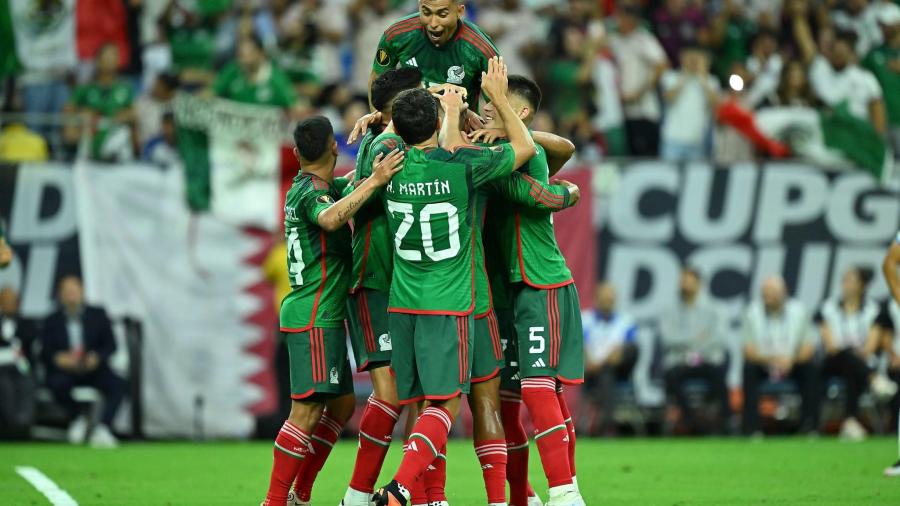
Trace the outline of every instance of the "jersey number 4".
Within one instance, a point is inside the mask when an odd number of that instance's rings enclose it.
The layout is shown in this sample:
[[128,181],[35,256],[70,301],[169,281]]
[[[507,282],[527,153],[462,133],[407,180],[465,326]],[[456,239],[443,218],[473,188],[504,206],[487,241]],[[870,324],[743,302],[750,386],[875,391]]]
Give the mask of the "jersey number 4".
[[289,269],[289,273],[291,280],[293,286],[303,286],[303,277],[302,272],[305,267],[302,257],[302,251],[299,236],[298,228],[289,228],[287,238]]
[[[455,257],[460,252],[459,223],[458,209],[449,202],[426,204],[417,215],[421,232],[421,240],[423,252],[433,261],[439,261]],[[392,215],[402,214],[403,218],[396,232],[394,240],[397,255],[406,260],[416,262],[423,260],[422,252],[418,250],[402,249],[402,242],[413,226],[416,219],[412,203],[402,203],[388,200],[388,209]],[[435,251],[431,223],[434,215],[446,215],[449,231],[449,244],[446,248]]]

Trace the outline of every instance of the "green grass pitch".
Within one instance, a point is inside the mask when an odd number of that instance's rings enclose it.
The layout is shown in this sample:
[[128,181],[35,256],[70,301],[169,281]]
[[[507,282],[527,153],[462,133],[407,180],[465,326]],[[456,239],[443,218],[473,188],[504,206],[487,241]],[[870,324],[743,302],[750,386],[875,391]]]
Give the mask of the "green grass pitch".
[[[895,438],[876,438],[860,444],[842,443],[834,439],[772,438],[756,442],[740,439],[624,440],[593,440],[579,438],[578,469],[579,484],[588,505],[836,505],[900,505],[900,478],[890,479],[880,476],[883,468],[897,457]],[[47,444],[0,444],[0,506],[45,505],[50,503],[14,471],[15,466],[35,466],[83,505],[151,506],[184,505],[259,505],[265,494],[271,462],[271,444],[255,443],[133,443],[112,451]],[[470,443],[455,440],[449,449],[447,493],[453,506],[485,505],[486,501],[479,467]],[[349,479],[356,447],[353,440],[340,441],[313,489],[313,505],[337,506]],[[546,484],[532,445],[531,478],[536,489],[545,496]],[[399,460],[399,445],[393,445],[381,481],[394,470]]]

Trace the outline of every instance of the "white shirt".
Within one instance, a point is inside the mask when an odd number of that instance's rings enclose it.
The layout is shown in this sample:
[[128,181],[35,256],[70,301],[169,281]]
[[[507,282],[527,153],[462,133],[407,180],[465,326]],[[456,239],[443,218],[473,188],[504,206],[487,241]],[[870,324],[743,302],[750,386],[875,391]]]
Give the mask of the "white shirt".
[[[654,35],[640,27],[627,35],[620,33],[615,33],[611,35],[609,43],[619,69],[620,83],[623,97],[632,93],[644,87],[653,75],[654,69],[657,65],[666,61],[666,54]],[[659,97],[654,88],[645,91],[637,101],[630,104],[625,104],[625,117],[631,119],[638,119],[659,120],[661,113]]]
[[353,43],[354,55],[352,81],[355,91],[359,93],[368,94],[367,86],[370,78],[375,51],[384,32],[393,22],[403,16],[404,12],[396,10],[387,10],[384,15],[379,16],[373,9],[366,8],[359,16],[359,25],[354,27],[354,34]]
[[544,37],[539,29],[541,22],[532,10],[521,8],[512,12],[497,8],[486,8],[479,12],[478,25],[489,34],[493,32],[503,32],[500,36],[494,39],[495,44],[504,58],[511,73],[533,77],[531,69],[526,61],[521,55],[522,49],[531,43]]
[[598,363],[603,363],[616,348],[626,343],[633,342],[636,338],[636,326],[634,321],[629,315],[621,313],[614,313],[607,319],[602,318],[596,310],[586,310],[582,312],[585,353],[588,361]]
[[790,298],[784,304],[782,311],[776,314],[768,314],[760,300],[753,302],[746,312],[742,329],[744,342],[755,346],[758,353],[764,357],[772,357],[779,356],[794,357],[800,349],[801,345],[812,341],[813,337],[808,313],[801,302]]
[[846,312],[838,298],[831,298],[824,302],[820,311],[821,323],[827,325],[831,331],[835,347],[839,350],[848,349],[862,349],[865,345],[871,328],[879,313],[878,304],[869,299],[865,300],[860,310],[852,314]]
[[69,347],[70,350],[84,350],[83,329],[82,322],[80,317],[74,318],[67,316],[66,324],[67,328]]
[[622,126],[624,119],[624,114],[618,84],[618,71],[613,61],[603,56],[597,56],[592,67],[592,79],[595,85],[595,102],[599,110],[592,120],[593,127],[599,131],[605,131]]
[[810,81],[813,89],[820,100],[832,107],[846,101],[852,115],[864,120],[870,120],[869,107],[871,102],[882,98],[882,90],[875,76],[870,72],[854,64],[846,67],[841,71],[836,71],[823,56],[817,55],[810,67]]
[[[661,135],[664,140],[687,144],[698,145],[704,142],[710,128],[712,112],[712,105],[708,99],[703,83],[700,78],[688,75],[677,96],[667,104]],[[662,76],[661,83],[664,92],[675,89],[682,80],[683,72],[679,71],[668,71]],[[709,85],[718,93],[721,88],[714,77],[708,74],[705,78]]]
[[748,71],[755,76],[752,86],[748,89],[745,101],[750,107],[755,108],[767,97],[776,92],[780,82],[783,65],[782,57],[777,53],[772,55],[764,61],[761,61],[752,55],[746,62]]

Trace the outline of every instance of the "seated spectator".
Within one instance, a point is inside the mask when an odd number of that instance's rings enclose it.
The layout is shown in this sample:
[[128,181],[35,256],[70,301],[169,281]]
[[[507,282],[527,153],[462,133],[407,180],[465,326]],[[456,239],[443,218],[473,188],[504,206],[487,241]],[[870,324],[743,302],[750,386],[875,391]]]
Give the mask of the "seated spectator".
[[665,384],[667,395],[675,400],[681,412],[682,419],[693,434],[699,431],[696,418],[688,401],[685,389],[687,381],[700,380],[707,382],[711,395],[720,409],[718,432],[726,434],[731,413],[726,382],[726,341],[724,337],[724,326],[717,309],[709,302],[700,297],[702,281],[699,272],[687,266],[681,271],[679,301],[675,306],[663,311],[659,320]]
[[28,437],[34,414],[34,387],[28,361],[29,349],[33,339],[33,328],[18,314],[18,298],[16,293],[10,286],[0,288],[0,439]]
[[616,310],[616,294],[614,286],[608,282],[603,282],[596,289],[594,300],[594,309],[585,310],[582,314],[583,329],[585,338],[585,389],[591,403],[602,411],[602,419],[600,426],[600,432],[605,435],[611,435],[613,428],[613,415],[615,407],[614,389],[616,381],[629,381],[637,359],[636,337],[637,327],[630,315]]
[[110,429],[126,390],[126,382],[111,370],[109,361],[116,348],[111,322],[102,308],[85,305],[83,295],[83,289],[80,279],[74,276],[66,276],[59,282],[59,295],[60,309],[46,318],[40,334],[41,350],[40,357],[46,372],[46,382],[55,399],[73,420],[69,428],[69,440],[74,444],[83,442],[87,435],[88,424],[72,396],[72,389],[77,386],[89,386],[101,391],[104,403],[100,422],[94,429],[90,438],[90,444],[101,447],[115,447],[117,442]]
[[288,109],[292,107],[295,101],[295,96],[292,84],[286,75],[266,57],[261,41],[255,35],[241,40],[238,45],[237,60],[226,65],[216,78],[213,88],[216,96],[238,102],[260,105],[272,106]]
[[895,156],[900,157],[900,7],[893,4],[886,4],[879,13],[878,21],[884,34],[884,44],[874,49],[867,55],[862,64],[865,68],[874,74],[883,91],[889,126],[889,137]]
[[707,147],[713,115],[717,105],[720,89],[718,82],[709,72],[709,57],[703,50],[697,47],[687,47],[681,50],[681,70],[666,72],[663,76],[661,85],[666,106],[661,135],[661,155],[664,160],[675,162],[697,160],[707,157]]
[[743,379],[744,398],[743,427],[745,434],[759,434],[759,402],[761,385],[767,381],[777,383],[790,378],[798,384],[802,401],[801,414],[801,432],[812,432],[817,431],[819,391],[817,377],[818,373],[814,364],[815,344],[809,314],[801,301],[788,298],[784,280],[777,275],[766,279],[762,286],[762,300],[753,301],[747,309],[743,321],[744,362]]
[[142,159],[156,165],[161,168],[169,168],[179,161],[179,155],[176,143],[176,127],[174,114],[170,112],[163,116],[161,128],[161,133],[148,141],[143,150]]
[[[900,305],[892,297],[882,305],[881,310],[875,324],[875,328],[880,334],[880,346],[885,352],[887,360],[887,376],[895,385],[900,383]],[[900,417],[900,389],[891,397],[890,408],[890,415]],[[900,419],[894,421],[900,423]]]
[[173,109],[173,101],[180,85],[178,77],[173,74],[161,73],[154,81],[148,92],[137,99],[135,106],[137,115],[137,126],[138,138],[141,146],[145,146],[152,139],[161,135],[163,127],[163,118],[166,113],[171,113]]
[[619,68],[621,95],[624,106],[626,132],[631,156],[657,157],[659,146],[659,124],[661,109],[656,89],[660,78],[667,67],[666,55],[655,36],[640,25],[640,11],[630,6],[623,6],[618,9],[616,17],[619,29],[609,37],[609,46]]
[[49,154],[47,142],[40,134],[30,129],[23,123],[13,122],[3,127],[0,133],[0,162],[34,162],[47,161]]
[[[880,346],[880,330],[873,326],[879,314],[879,305],[864,295],[873,274],[870,269],[854,267],[844,273],[840,297],[833,297],[824,302],[816,318],[826,355],[824,363],[824,378],[841,378],[846,384],[844,419],[841,428],[841,438],[858,442],[866,437],[867,432],[859,421],[859,398],[870,387],[870,382],[876,377],[870,367],[873,363],[874,355]],[[896,391],[896,384],[891,391],[878,391],[890,398]],[[881,388],[891,384],[883,380],[876,384]]]
[[[94,159],[108,161],[127,161],[133,159],[136,137],[134,133],[135,112],[134,105],[133,86],[119,76],[119,48],[113,44],[108,44],[101,47],[96,56],[96,72],[92,81],[76,88],[66,112],[76,112],[84,116],[91,135],[91,155]],[[77,143],[80,136],[79,128],[66,128],[66,141],[70,144]]]

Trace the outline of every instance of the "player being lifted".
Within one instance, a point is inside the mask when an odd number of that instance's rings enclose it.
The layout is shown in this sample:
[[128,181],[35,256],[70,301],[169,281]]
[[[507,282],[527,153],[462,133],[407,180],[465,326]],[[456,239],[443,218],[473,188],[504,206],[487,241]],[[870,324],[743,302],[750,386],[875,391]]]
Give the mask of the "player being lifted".
[[[354,218],[352,289],[348,304],[348,324],[355,361],[359,371],[369,371],[374,390],[360,421],[358,450],[352,477],[342,502],[342,506],[369,506],[375,483],[390,445],[393,431],[401,411],[398,400],[395,380],[390,371],[391,349],[388,324],[388,301],[393,265],[393,242],[381,200],[373,198],[359,210]],[[382,133],[391,121],[391,103],[399,92],[422,87],[421,73],[415,68],[400,68],[386,71],[371,84],[371,95],[377,121],[366,131],[361,143],[356,165],[356,178],[361,179],[370,176],[373,159],[377,156],[374,145],[385,146],[388,152],[403,142],[395,133]]]
[[[374,161],[373,174],[345,197],[340,197],[349,184],[345,178],[334,178],[337,148],[331,124],[325,117],[317,116],[299,122],[294,131],[295,153],[301,168],[285,198],[285,232],[288,249],[287,265],[292,291],[282,302],[280,324],[290,355],[292,408],[275,441],[273,466],[269,488],[264,505],[281,506],[287,503],[291,485],[296,479],[301,493],[311,491],[312,483],[346,422],[352,414],[355,402],[345,340],[346,295],[350,285],[351,257],[351,237],[347,223],[365,201],[389,181],[401,166],[403,154],[399,151]],[[290,499],[295,504],[306,504],[308,500]]]
[[[488,206],[489,238],[497,238],[498,243],[485,247],[498,249],[500,262],[493,264],[507,274],[513,305],[515,341],[516,355],[508,364],[503,376],[504,424],[510,456],[511,503],[517,506],[526,503],[527,452],[527,438],[519,421],[518,400],[520,394],[536,428],[535,439],[550,489],[549,506],[584,505],[575,480],[575,435],[574,426],[562,394],[562,384],[577,384],[583,381],[582,331],[578,299],[574,281],[556,242],[550,212],[514,205],[503,199],[492,199]],[[510,76],[508,98],[529,124],[541,103],[541,91],[535,83],[522,76]],[[537,156],[518,172],[546,184],[549,177],[548,159]],[[483,108],[487,128],[502,131],[508,123],[505,116],[498,114],[494,101]],[[496,282],[494,292],[499,293],[503,287]],[[516,378],[521,378],[521,395],[519,390]],[[509,322],[501,322],[501,327],[508,328]]]
[[[488,69],[488,61],[499,53],[490,38],[481,31],[475,24],[463,19],[466,8],[463,0],[418,0],[419,12],[403,18],[391,25],[384,33],[377,48],[370,78],[370,87],[376,77],[389,69],[397,67],[419,67],[426,87],[447,83],[465,87],[472,109],[477,108],[481,91],[480,84],[481,74]],[[476,128],[482,125],[475,111],[468,111],[469,127]]]
[[[534,143],[523,123],[515,115],[506,98],[506,70],[501,60],[492,58],[482,84],[483,90],[496,101],[498,113],[507,121],[510,144],[493,148],[462,147],[452,150],[439,147],[437,134],[440,124],[436,101],[426,90],[412,90],[401,93],[393,102],[393,125],[408,148],[403,170],[382,194],[395,247],[393,279],[391,285],[389,322],[393,347],[392,366],[396,374],[399,400],[403,404],[426,400],[426,406],[414,427],[400,468],[390,483],[375,493],[372,500],[379,505],[406,505],[410,498],[409,489],[439,454],[439,449],[445,446],[452,422],[458,412],[461,394],[469,391],[474,301],[474,192],[490,180],[508,174],[535,154]],[[441,98],[446,108],[446,122],[457,122],[462,106],[462,96],[448,89]],[[459,125],[447,129],[458,132]]]

